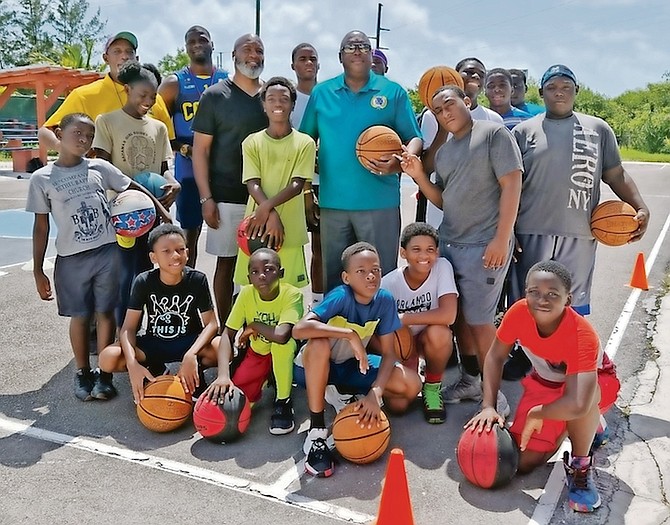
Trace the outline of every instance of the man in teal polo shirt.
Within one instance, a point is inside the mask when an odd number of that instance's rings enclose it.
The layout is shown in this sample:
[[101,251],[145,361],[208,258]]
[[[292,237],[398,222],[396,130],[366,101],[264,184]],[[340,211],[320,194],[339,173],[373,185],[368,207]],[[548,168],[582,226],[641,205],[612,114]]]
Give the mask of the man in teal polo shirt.
[[346,247],[358,241],[365,241],[374,245],[379,252],[383,275],[396,268],[397,263],[400,227],[400,206],[399,161],[393,156],[373,163],[373,171],[366,170],[358,161],[355,154],[355,143],[361,132],[373,125],[385,125],[395,130],[410,152],[420,154],[422,146],[421,135],[406,91],[398,84],[382,76],[371,74],[372,48],[368,37],[362,31],[350,31],[342,40],[339,57],[345,73],[315,85],[299,129],[319,141],[318,161],[320,178],[320,193],[322,249],[326,292],[341,284],[341,254]]

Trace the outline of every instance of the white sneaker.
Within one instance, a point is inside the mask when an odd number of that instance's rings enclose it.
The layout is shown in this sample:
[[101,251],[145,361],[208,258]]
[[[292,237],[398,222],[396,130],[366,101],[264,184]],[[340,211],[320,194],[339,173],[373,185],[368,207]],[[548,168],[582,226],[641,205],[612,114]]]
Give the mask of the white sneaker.
[[470,375],[461,370],[461,375],[458,381],[454,384],[450,385],[444,389],[444,402],[448,404],[456,404],[466,400],[472,400],[478,402],[482,400],[482,390],[481,379],[479,375],[475,376]]
[[344,394],[340,393],[336,386],[330,384],[326,386],[325,393],[325,399],[327,403],[331,405],[335,410],[337,414],[348,404],[356,400],[357,400],[356,396],[349,394]]
[[497,395],[496,406],[496,412],[504,418],[508,417],[511,411],[509,404],[503,392],[499,390]]
[[309,454],[312,445],[315,440],[320,439],[327,442],[329,435],[328,429],[324,428],[314,428],[309,430],[305,439],[303,446],[303,451],[305,455]]

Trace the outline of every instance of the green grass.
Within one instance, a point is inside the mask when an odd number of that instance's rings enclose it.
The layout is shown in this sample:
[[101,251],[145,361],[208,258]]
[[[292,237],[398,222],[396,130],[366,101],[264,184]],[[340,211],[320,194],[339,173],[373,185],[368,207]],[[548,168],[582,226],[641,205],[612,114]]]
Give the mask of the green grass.
[[648,153],[630,148],[622,147],[620,149],[622,160],[627,161],[661,162],[670,163],[670,154],[658,153]]

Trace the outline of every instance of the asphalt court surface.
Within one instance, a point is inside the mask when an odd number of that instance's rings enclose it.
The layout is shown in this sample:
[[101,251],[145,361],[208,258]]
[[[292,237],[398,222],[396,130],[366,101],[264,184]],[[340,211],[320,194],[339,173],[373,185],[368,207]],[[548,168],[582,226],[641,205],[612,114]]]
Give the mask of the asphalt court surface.
[[[21,523],[30,515],[34,523],[123,523],[132,522],[150,523],[206,521],[221,523],[275,523],[280,524],[364,522],[376,514],[388,453],[378,462],[363,467],[340,462],[333,477],[325,480],[302,476],[302,432],[272,437],[267,430],[274,392],[268,390],[254,411],[251,426],[243,440],[221,447],[200,439],[190,424],[171,434],[153,434],[137,422],[126,375],[118,374],[114,379],[121,396],[109,402],[80,403],[70,393],[74,371],[67,336],[67,321],[56,316],[55,304],[42,303],[36,295],[31,273],[20,264],[29,260],[31,218],[20,227],[0,212],[0,240],[4,257],[15,256],[10,262],[0,260],[0,310],[2,314],[0,370],[0,491],[12,495],[0,511],[0,523]],[[476,489],[463,480],[455,461],[454,449],[463,424],[478,410],[475,403],[448,406],[448,423],[436,426],[425,424],[418,401],[408,415],[391,418],[391,447],[400,446],[404,451],[416,522],[427,524],[450,522],[487,523],[504,520],[508,525],[529,523],[552,467],[548,465],[494,492]],[[625,288],[637,250],[649,253],[669,208],[666,177],[660,170],[629,167],[653,212],[649,233],[641,243],[619,249],[599,247],[592,320],[604,343],[611,332],[630,290]],[[620,376],[632,376],[642,356],[644,312],[638,313],[617,357]],[[28,182],[0,176],[0,210],[20,210]],[[308,419],[304,391],[295,391],[296,422],[304,431]],[[212,280],[214,260],[202,251],[199,266]],[[668,259],[667,241],[650,280],[657,280]],[[517,383],[505,383],[503,387],[513,407],[520,391]],[[447,383],[456,377],[452,369],[444,376]],[[612,414],[614,427],[622,415]],[[6,232],[18,230],[11,240]],[[27,240],[21,235],[28,224]],[[327,419],[334,417],[329,408]]]

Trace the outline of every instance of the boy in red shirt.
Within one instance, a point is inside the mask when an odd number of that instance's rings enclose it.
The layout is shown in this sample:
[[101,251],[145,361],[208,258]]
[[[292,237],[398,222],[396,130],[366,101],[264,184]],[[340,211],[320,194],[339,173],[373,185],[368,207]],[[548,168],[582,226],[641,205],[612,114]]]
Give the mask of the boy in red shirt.
[[593,512],[601,503],[592,474],[592,446],[601,415],[615,402],[620,386],[612,364],[602,350],[596,332],[587,320],[570,308],[572,283],[569,269],[554,261],[536,263],[529,271],[526,280],[526,298],[518,301],[506,312],[484,364],[483,400],[482,411],[468,422],[466,426],[478,431],[489,431],[496,422],[502,427],[505,419],[496,412],[495,405],[504,363],[515,341],[519,342],[533,365],[533,370],[522,382],[524,390],[510,431],[521,448],[519,472],[527,472],[544,463],[554,454],[567,434],[572,444],[572,461],[566,451],[564,458],[568,487],[569,506],[577,512]]

